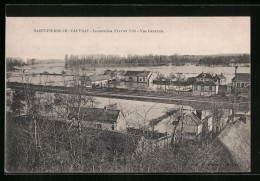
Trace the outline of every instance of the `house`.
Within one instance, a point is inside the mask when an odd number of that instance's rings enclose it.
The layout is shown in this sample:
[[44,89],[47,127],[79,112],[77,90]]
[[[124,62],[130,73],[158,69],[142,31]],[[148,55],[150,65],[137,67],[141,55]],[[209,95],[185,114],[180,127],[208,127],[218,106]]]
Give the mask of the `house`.
[[196,77],[196,81],[203,81],[201,82],[208,81],[214,81],[214,79],[213,75],[208,73],[203,73],[203,72],[197,76]]
[[[112,131],[116,131],[120,130],[120,126],[119,128],[118,125],[123,117],[120,110],[116,110],[103,108],[88,108],[82,107],[84,108],[80,108],[79,119],[81,122],[81,126],[84,127],[89,127],[99,129]],[[76,107],[72,107],[74,108],[70,108],[70,112],[68,116],[68,120],[71,122],[72,120],[77,121],[78,121],[78,112]]]
[[124,80],[125,71],[123,70],[118,70],[117,73],[117,78],[120,80]]
[[210,96],[212,96],[218,94],[218,85],[213,81],[197,81],[193,83],[192,88],[193,95]]
[[127,71],[124,76],[124,80],[127,82],[131,82],[144,83],[150,83],[152,80],[151,81],[152,77],[152,73],[149,71]]
[[108,75],[112,78],[110,79],[116,79],[118,76],[118,71],[116,70],[111,70],[107,69],[107,71],[106,69],[103,75]]
[[250,74],[248,73],[236,73],[236,75],[232,80],[232,85],[233,89],[235,86],[236,90],[244,90],[250,83]]
[[175,140],[180,141],[181,139],[182,138],[186,140],[195,140],[200,137],[202,133],[203,123],[201,120],[195,113],[188,111],[189,112],[185,112],[183,116],[180,116],[183,114],[180,112],[177,113],[174,119],[172,118],[174,117],[169,117],[163,120],[156,125],[155,124],[154,130],[161,133],[167,133],[168,136],[171,136],[174,132],[175,138]]
[[86,87],[95,87],[99,88],[108,87],[108,81],[111,80],[111,76],[109,75],[92,75],[94,76],[87,77],[86,80]]
[[226,78],[222,73],[218,75],[216,74],[214,77],[214,81],[219,85],[225,85],[226,83]]
[[176,139],[179,140],[181,139],[181,132],[182,134],[183,139],[192,140],[194,140],[198,138],[202,133],[202,126],[203,128],[202,122],[196,115],[194,112],[192,112],[184,114],[183,121],[180,121],[177,127],[176,128]]

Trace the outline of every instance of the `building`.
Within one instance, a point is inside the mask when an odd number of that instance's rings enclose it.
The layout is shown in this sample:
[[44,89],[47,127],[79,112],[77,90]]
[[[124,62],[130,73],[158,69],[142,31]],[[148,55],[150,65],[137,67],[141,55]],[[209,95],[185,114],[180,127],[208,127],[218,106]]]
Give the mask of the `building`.
[[[194,112],[190,112],[192,113],[188,113],[184,114],[184,117],[182,122],[181,120],[176,128],[176,139],[179,140],[181,139],[181,135],[183,139],[192,140],[194,140],[198,138],[202,133],[202,126],[203,128],[202,122],[197,116]],[[182,136],[181,134],[182,132]]]
[[218,88],[219,86],[218,93],[219,94],[223,96],[225,96],[228,91],[228,85],[219,85]]
[[213,75],[208,73],[203,73],[203,72],[197,76],[196,77],[196,81],[203,81],[201,82],[208,81],[214,81],[214,79]]
[[222,73],[218,75],[216,74],[214,77],[214,81],[219,85],[226,85],[226,78]]
[[124,80],[127,82],[131,82],[144,83],[151,83],[152,81],[152,73],[149,71],[127,71],[124,76]]
[[192,88],[193,95],[210,96],[212,96],[218,94],[218,85],[213,81],[197,81],[193,83]]
[[185,112],[182,120],[181,116],[182,115],[180,111],[178,111],[174,117],[168,117],[163,120],[156,125],[155,124],[154,130],[161,133],[167,133],[167,136],[171,136],[174,134],[174,138],[177,142],[181,140],[182,138],[186,140],[194,140],[199,139],[202,133],[203,123],[199,117],[194,113],[190,111]]
[[[79,119],[81,122],[81,126],[84,127],[89,127],[99,129],[112,131],[116,131],[120,130],[120,126],[118,126],[118,125],[123,117],[120,110],[115,110],[103,108],[87,108],[83,107],[85,108],[80,108]],[[77,109],[75,106],[74,108],[70,108],[70,112],[68,116],[68,119],[70,122],[74,120],[74,121],[78,122],[78,116]]]
[[232,80],[232,87],[235,87],[237,91],[238,90],[244,90],[250,83],[250,74],[248,73],[236,73],[235,77]]
[[108,81],[111,80],[111,76],[109,75],[92,75],[94,76],[87,77],[86,80],[86,87],[92,87],[99,88],[108,87]]
[[116,79],[118,76],[118,71],[116,70],[111,70],[107,69],[107,71],[106,69],[103,75],[108,75],[112,78],[110,79]]

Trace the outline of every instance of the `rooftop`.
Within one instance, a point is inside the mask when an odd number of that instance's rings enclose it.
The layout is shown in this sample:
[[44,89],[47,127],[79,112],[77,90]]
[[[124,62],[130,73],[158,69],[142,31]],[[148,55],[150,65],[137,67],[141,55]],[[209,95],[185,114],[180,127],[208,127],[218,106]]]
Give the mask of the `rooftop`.
[[190,113],[188,113],[184,116],[186,117],[190,117],[191,118],[194,123],[195,121],[195,123],[198,127],[201,123],[202,125],[202,121],[196,116],[194,112]]
[[198,78],[204,78],[213,79],[213,76],[209,73],[203,73],[203,72],[197,76],[195,77]]
[[[237,73],[236,78],[237,78],[236,81],[246,82],[250,82],[250,77],[251,77],[249,73]],[[235,77],[231,80],[233,81]]]

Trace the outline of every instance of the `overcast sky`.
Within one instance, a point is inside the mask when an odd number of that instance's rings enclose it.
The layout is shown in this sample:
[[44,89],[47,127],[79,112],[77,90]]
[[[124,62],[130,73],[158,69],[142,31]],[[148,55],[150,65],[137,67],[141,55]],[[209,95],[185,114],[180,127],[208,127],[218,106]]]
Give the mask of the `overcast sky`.
[[[17,18],[11,17],[6,17],[6,56],[15,57],[20,57],[26,60],[27,58],[48,59],[64,59],[65,54],[118,54],[122,55],[133,54],[162,54],[166,55],[177,54],[191,54],[195,55],[212,54],[250,53],[250,17],[97,17],[61,17],[57,18],[41,17],[21,17]],[[142,30],[162,30],[162,33],[143,33],[139,32],[133,33],[104,33],[82,32],[34,32],[34,29],[89,29],[89,31],[101,29],[108,30],[123,29],[127,30],[131,29]]]

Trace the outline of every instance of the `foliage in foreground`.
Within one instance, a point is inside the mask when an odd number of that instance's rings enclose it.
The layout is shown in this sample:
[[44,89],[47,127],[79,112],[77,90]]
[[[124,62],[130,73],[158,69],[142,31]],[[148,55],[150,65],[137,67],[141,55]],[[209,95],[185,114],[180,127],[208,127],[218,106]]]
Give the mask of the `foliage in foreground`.
[[35,138],[35,123],[29,118],[12,118],[9,116],[7,120],[6,147],[6,171],[13,173],[32,172],[32,173],[55,172],[81,172],[85,173],[94,172],[218,172],[239,171],[238,167],[233,162],[227,150],[216,140],[211,143],[207,142],[199,143],[191,142],[175,148],[159,148],[145,152],[140,152],[136,153],[135,151],[139,138],[135,136],[92,129],[83,128],[80,134],[77,128],[73,127],[69,128],[69,124],[49,120],[39,119],[36,126],[37,130],[37,134]]

